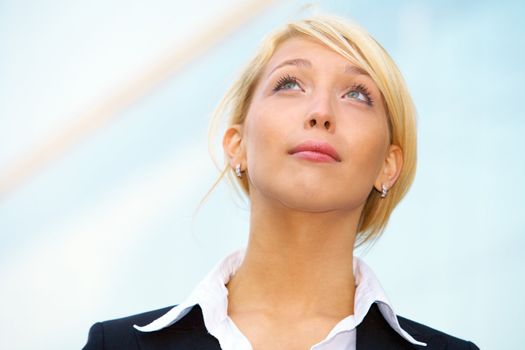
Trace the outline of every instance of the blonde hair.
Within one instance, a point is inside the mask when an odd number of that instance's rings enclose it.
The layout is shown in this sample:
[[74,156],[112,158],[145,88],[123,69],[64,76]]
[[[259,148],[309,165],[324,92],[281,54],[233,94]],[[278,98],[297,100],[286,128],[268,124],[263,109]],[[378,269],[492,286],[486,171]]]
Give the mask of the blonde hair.
[[[398,68],[382,46],[363,29],[355,24],[334,16],[319,15],[310,18],[293,21],[276,30],[264,39],[259,49],[224,96],[215,111],[210,126],[210,145],[221,119],[227,116],[227,127],[237,124],[243,124],[256,86],[261,73],[279,45],[290,38],[301,37],[316,40],[343,56],[353,64],[367,72],[376,84],[382,95],[390,131],[390,142],[402,148],[404,162],[396,184],[390,189],[386,198],[381,198],[380,193],[372,189],[367,199],[361,216],[356,235],[356,246],[379,237],[383,231],[393,210],[404,196],[413,182],[416,166],[416,133],[415,110],[409,92]],[[226,174],[238,193],[243,193],[249,198],[249,185],[245,175],[242,179],[237,178],[226,160],[218,178],[206,196],[213,190]]]

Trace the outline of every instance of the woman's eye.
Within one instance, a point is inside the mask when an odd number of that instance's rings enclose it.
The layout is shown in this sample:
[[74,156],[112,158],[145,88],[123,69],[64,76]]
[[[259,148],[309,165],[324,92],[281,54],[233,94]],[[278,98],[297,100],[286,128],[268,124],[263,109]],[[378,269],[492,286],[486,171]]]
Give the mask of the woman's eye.
[[291,89],[298,88],[298,86],[297,82],[288,82],[284,84],[280,87],[283,89]]
[[368,90],[364,85],[360,84],[359,85],[352,87],[350,91],[343,96],[345,96],[351,99],[357,100],[372,106],[373,102],[371,98],[371,96]]
[[298,82],[297,78],[287,75],[278,80],[274,87],[273,91],[286,90],[301,90],[301,88]]
[[367,97],[361,92],[355,91],[351,91],[347,93],[347,96],[351,98],[360,100],[365,102],[367,101]]

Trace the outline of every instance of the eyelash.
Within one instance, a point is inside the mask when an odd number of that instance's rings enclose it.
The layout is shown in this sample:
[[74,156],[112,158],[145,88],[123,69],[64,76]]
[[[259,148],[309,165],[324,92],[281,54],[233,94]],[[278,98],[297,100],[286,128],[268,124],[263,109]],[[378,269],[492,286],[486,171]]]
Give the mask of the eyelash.
[[273,89],[274,92],[281,90],[286,84],[291,83],[298,84],[299,86],[298,79],[295,77],[291,76],[288,74],[279,79],[276,83]]
[[354,84],[351,88],[345,95],[346,95],[353,91],[356,91],[363,94],[366,99],[365,103],[370,106],[373,106],[373,102],[374,102],[371,96],[371,94],[366,86],[360,83],[358,84]]
[[[351,87],[349,91],[342,96],[347,96],[350,92],[355,91],[363,94],[367,101],[362,101],[370,106],[373,106],[373,99],[371,98],[371,94],[366,86],[360,83],[359,84],[355,84]],[[284,88],[285,85],[291,83],[299,85],[298,79],[295,77],[288,74],[281,77],[276,83],[273,89],[273,92],[276,92]]]

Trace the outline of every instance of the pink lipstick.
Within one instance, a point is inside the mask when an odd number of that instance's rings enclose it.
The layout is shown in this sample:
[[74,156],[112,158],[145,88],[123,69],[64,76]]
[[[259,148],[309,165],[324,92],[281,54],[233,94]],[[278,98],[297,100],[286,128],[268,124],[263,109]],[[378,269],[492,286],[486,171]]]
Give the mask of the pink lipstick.
[[341,161],[340,157],[336,151],[329,143],[310,140],[297,145],[288,153],[296,157],[313,161],[320,162],[339,162]]

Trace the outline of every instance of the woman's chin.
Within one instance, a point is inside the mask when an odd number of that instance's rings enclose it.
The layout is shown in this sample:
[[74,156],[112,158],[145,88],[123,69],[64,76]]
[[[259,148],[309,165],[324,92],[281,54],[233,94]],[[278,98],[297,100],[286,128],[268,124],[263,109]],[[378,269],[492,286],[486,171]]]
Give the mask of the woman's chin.
[[342,201],[338,198],[323,196],[307,196],[294,194],[296,195],[283,196],[278,197],[278,202],[284,207],[289,210],[292,210],[297,212],[312,213],[325,213],[343,211],[351,210],[351,208],[355,206],[347,201]]

